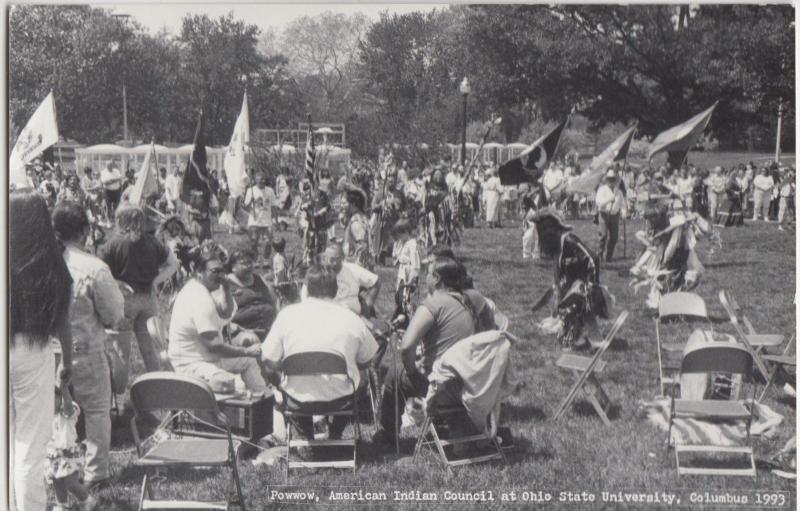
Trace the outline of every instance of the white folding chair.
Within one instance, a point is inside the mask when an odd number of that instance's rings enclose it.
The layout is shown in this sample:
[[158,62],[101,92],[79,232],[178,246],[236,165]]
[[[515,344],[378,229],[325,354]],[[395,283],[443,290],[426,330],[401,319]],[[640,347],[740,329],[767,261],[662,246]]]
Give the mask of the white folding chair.
[[604,370],[606,364],[601,359],[628,316],[628,311],[623,311],[618,317],[593,357],[589,357],[572,354],[562,354],[556,362],[557,366],[566,369],[571,370],[579,377],[557,409],[554,419],[560,418],[577,396],[578,392],[582,390],[606,426],[611,424],[608,416],[608,412],[611,406],[611,401],[596,376]]
[[[680,366],[674,359],[677,353],[683,353],[690,331],[684,326],[691,325],[692,330],[697,322],[703,323],[713,332],[713,327],[709,318],[706,305],[703,299],[698,294],[687,292],[675,292],[662,295],[659,302],[658,315],[655,320],[655,324],[659,370],[659,385],[660,395],[664,396],[666,390],[673,390],[680,384],[677,376]],[[666,324],[681,325],[681,327],[675,326],[673,331],[669,333],[670,340],[664,342],[662,329]]]
[[761,352],[767,348],[774,347],[781,345],[784,340],[784,336],[780,334],[762,334],[758,333],[733,296],[725,290],[720,292],[720,296],[724,295],[730,305],[730,307],[739,322],[745,326],[748,340],[755,350]]
[[[671,396],[667,442],[668,450],[672,445],[671,435],[674,419],[690,419],[712,421],[745,422],[746,436],[746,445],[737,446],[681,444],[675,443],[676,464],[679,475],[689,474],[755,476],[756,472],[752,446],[750,442],[750,429],[753,417],[754,402],[701,399],[697,400],[677,399]],[[728,342],[707,342],[687,352],[681,363],[680,372],[683,375],[702,373],[706,374],[721,373],[741,375],[743,381],[751,380],[753,358],[748,350],[740,345]],[[681,455],[686,453],[699,454],[743,454],[748,457],[749,466],[745,468],[721,468],[717,466],[687,466],[682,463]],[[755,385],[753,385],[753,398],[755,395]]]

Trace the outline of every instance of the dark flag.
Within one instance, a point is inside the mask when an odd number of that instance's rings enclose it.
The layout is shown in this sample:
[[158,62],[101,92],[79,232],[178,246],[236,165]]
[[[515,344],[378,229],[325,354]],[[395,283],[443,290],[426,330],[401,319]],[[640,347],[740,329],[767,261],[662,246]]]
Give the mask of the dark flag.
[[201,109],[194,138],[193,150],[184,173],[180,199],[187,204],[193,204],[192,197],[197,195],[202,194],[206,204],[210,203],[211,192],[209,175],[207,168],[207,159],[206,146],[203,131],[204,116]]
[[548,133],[537,140],[527,148],[518,156],[506,162],[499,167],[498,174],[502,185],[515,185],[528,182],[534,182],[540,179],[546,166],[553,158],[557,151],[563,131],[569,121],[569,117]]

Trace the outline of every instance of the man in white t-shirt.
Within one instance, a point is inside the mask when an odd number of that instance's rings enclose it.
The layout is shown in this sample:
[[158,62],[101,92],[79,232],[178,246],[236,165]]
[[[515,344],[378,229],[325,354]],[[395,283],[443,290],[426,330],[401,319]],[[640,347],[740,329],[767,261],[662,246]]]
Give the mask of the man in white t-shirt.
[[173,212],[177,210],[180,198],[182,184],[182,180],[180,175],[178,166],[174,166],[165,181],[165,197],[167,201],[168,209]]
[[248,213],[247,229],[253,253],[257,255],[258,261],[257,265],[263,264],[265,253],[265,243],[271,243],[271,230],[273,214],[277,208],[278,201],[275,192],[267,183],[267,175],[263,172],[259,172],[257,179],[257,184],[247,188],[243,204]]
[[[303,403],[341,401],[345,404],[364,379],[358,371],[367,367],[377,352],[378,345],[364,322],[355,314],[334,303],[333,299],[337,294],[337,281],[334,273],[317,266],[308,269],[306,277],[307,298],[302,302],[290,305],[281,310],[261,347],[261,357],[267,372],[275,375],[270,377],[274,383],[280,370],[281,364],[288,356],[300,353],[325,351],[341,355],[346,360],[348,376],[352,381],[352,385],[344,375],[282,377],[281,386],[292,399]],[[329,428],[329,439],[339,439],[347,422],[347,416],[335,416]],[[312,438],[314,434],[311,417],[295,421],[300,433],[307,438]],[[291,402],[283,404],[291,409]]]
[[[240,375],[247,388],[255,394],[263,394],[269,391],[257,360],[261,357],[260,339],[254,334],[243,334],[239,336],[242,346],[237,346],[224,342],[222,335],[222,328],[235,312],[235,303],[226,277],[226,270],[217,255],[202,255],[197,262],[197,276],[186,283],[176,297],[170,322],[168,356],[176,372],[191,375],[207,381],[214,391],[226,393],[235,391],[235,375]],[[221,306],[211,293],[221,288],[223,297]]]
[[101,170],[100,179],[104,189],[107,211],[107,215],[109,220],[114,218],[115,211],[120,202],[122,189],[123,176],[120,170],[114,166],[113,160],[108,160],[105,168]]
[[774,185],[773,179],[770,175],[768,167],[764,166],[758,175],[753,179],[753,197],[754,201],[753,216],[753,221],[758,220],[760,215],[764,221],[769,221],[768,212]]

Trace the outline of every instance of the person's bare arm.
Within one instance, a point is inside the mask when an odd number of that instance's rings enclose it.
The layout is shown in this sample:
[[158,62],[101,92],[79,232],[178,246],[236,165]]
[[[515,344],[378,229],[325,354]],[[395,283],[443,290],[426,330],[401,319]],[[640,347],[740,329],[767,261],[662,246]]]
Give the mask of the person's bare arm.
[[156,286],[170,278],[174,273],[178,271],[180,264],[174,252],[168,249],[167,259],[163,265],[159,267],[159,272],[153,281],[153,285]]
[[222,341],[218,332],[213,331],[209,332],[204,332],[199,335],[199,338],[209,352],[219,355],[224,358],[247,357],[259,358],[261,353],[261,348],[258,344],[245,348],[228,344]]
[[404,335],[400,345],[400,349],[401,359],[408,375],[413,375],[418,373],[415,363],[416,353],[416,348],[424,336],[434,324],[434,318],[430,311],[425,307],[419,307],[414,314]]

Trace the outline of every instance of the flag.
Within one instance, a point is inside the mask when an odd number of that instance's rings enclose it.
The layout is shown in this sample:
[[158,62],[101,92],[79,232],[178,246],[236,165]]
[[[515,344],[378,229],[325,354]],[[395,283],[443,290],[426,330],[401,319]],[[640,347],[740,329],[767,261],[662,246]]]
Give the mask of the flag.
[[648,160],[652,160],[655,155],[661,152],[669,152],[669,162],[673,167],[680,166],[689,150],[701,136],[711,118],[712,113],[719,101],[717,101],[711,107],[683,123],[673,127],[659,134],[650,145],[648,153]]
[[312,186],[316,187],[317,179],[316,181],[315,164],[315,148],[311,121],[309,116],[306,150],[305,168],[306,176],[312,184]]
[[607,170],[614,162],[626,159],[635,132],[639,121],[625,131],[618,137],[602,152],[593,159],[587,170],[573,181],[566,185],[566,193],[581,193],[590,194],[594,193],[600,184]]
[[211,192],[208,172],[206,167],[207,163],[207,158],[205,142],[203,132],[203,125],[204,119],[202,110],[201,109],[194,137],[193,150],[186,168],[183,179],[180,200],[187,204],[192,204],[192,199],[193,192],[197,192],[202,193],[207,205],[209,204]]
[[46,149],[58,142],[59,137],[56,116],[55,102],[52,90],[35,111],[20,134],[12,150],[9,161],[9,184],[19,188],[31,187],[26,174],[25,165],[30,162]]
[[499,167],[498,174],[502,185],[515,185],[538,180],[541,176],[544,169],[556,154],[563,131],[570,119],[571,114],[565,120],[548,133],[537,140],[516,157],[506,162]]
[[157,163],[157,159],[155,151],[155,145],[151,141],[151,146],[137,175],[133,190],[129,198],[130,203],[140,206],[143,206],[146,198],[155,193],[159,193],[159,183]]
[[240,113],[235,124],[231,140],[224,158],[224,167],[229,188],[232,196],[236,197],[245,194],[247,174],[245,156],[247,151],[249,151],[250,135],[249,114],[247,99],[247,94],[245,91]]

